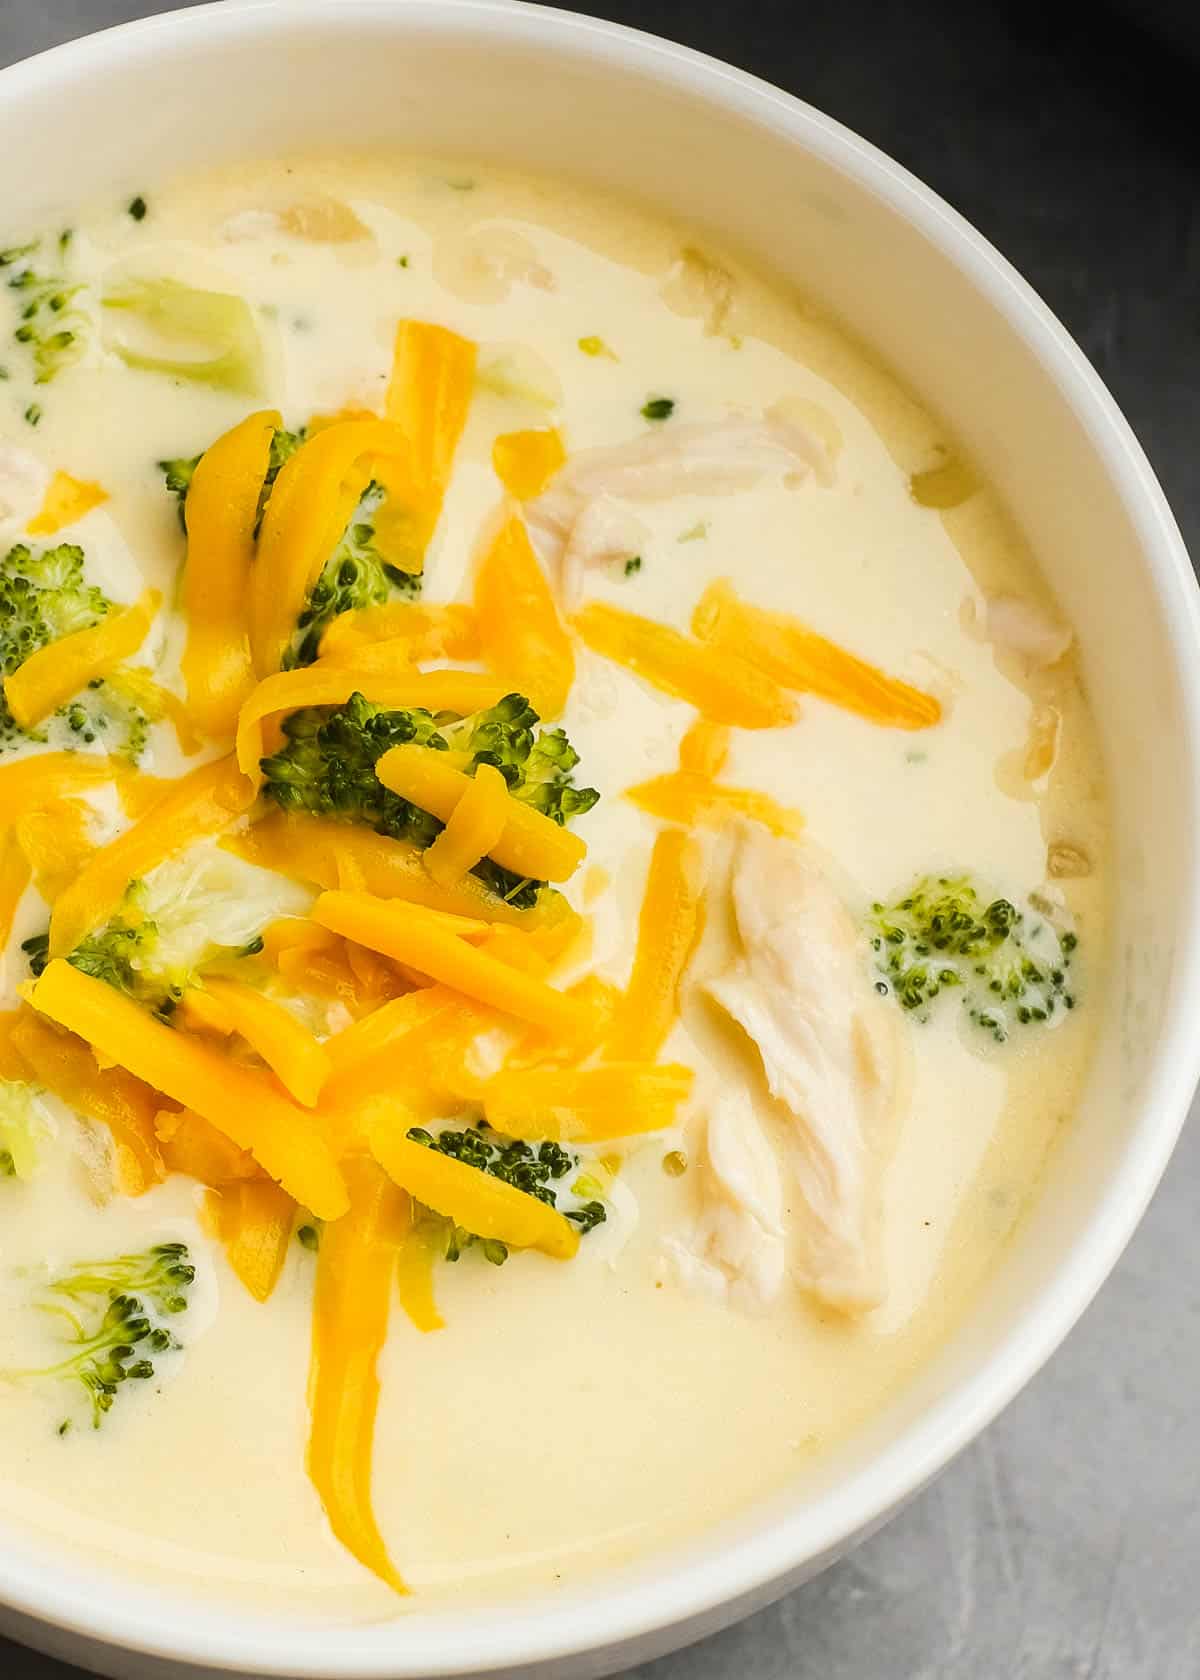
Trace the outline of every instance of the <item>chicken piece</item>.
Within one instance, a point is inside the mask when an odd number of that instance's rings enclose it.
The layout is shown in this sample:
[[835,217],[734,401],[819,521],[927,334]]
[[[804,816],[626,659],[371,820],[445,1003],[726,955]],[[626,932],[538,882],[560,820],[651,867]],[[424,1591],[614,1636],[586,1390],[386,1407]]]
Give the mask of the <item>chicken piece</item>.
[[886,1120],[893,1108],[898,1062],[896,1040],[862,969],[855,926],[813,855],[804,846],[745,824],[734,861],[733,898],[742,951],[724,975],[705,983],[710,996],[740,1025],[758,1049],[769,1092],[791,1119],[789,1161],[807,1210],[797,1221],[793,1270],[800,1284],[825,1304],[852,1314],[877,1306],[885,1294],[879,1246],[880,1184]]
[[1023,598],[1001,595],[988,599],[986,613],[986,637],[998,650],[1018,654],[1030,668],[1043,669],[1054,664],[1065,655],[1073,640],[1073,631],[1052,617],[1040,607]]
[[649,535],[647,528],[628,507],[609,495],[602,494],[585,504],[570,530],[562,553],[560,594],[564,606],[573,609],[579,605],[583,594],[583,578],[588,569],[639,557]]
[[51,475],[49,469],[31,452],[13,444],[0,444],[0,531],[7,528],[22,529],[37,512],[42,502]]
[[524,285],[543,291],[554,290],[554,275],[539,259],[536,247],[526,236],[511,228],[489,225],[439,239],[434,248],[433,269],[437,282],[457,297],[474,304],[495,304],[507,299],[515,286]]
[[[828,477],[828,461],[820,445],[797,422],[778,417],[759,420],[739,419],[658,427],[625,444],[583,451],[571,457],[541,496],[526,506],[526,518],[545,559],[553,567],[570,554],[576,572],[580,564],[598,564],[613,557],[614,543],[596,537],[613,526],[612,502],[653,502],[684,494],[725,495],[751,487],[773,473],[784,476],[789,482]],[[611,509],[598,525],[590,510],[603,500]],[[590,535],[586,520],[595,527]]]
[[731,271],[696,247],[690,246],[682,250],[662,289],[661,296],[670,309],[681,315],[700,318],[706,335],[713,336],[727,332],[737,284]]
[[669,1236],[662,1245],[679,1278],[690,1289],[753,1311],[769,1307],[779,1296],[786,1276],[786,1243],[783,1218],[783,1192],[778,1162],[745,1092],[727,1092],[716,1102],[708,1118],[704,1158],[700,1166],[704,1177],[704,1205],[697,1224],[686,1242]]
[[565,540],[584,506],[602,494],[630,501],[656,501],[687,493],[726,494],[749,488],[774,471],[805,478],[812,472],[824,473],[827,467],[821,448],[801,425],[784,419],[737,419],[662,426],[621,445],[584,450],[574,455],[527,512],[530,521]]
[[347,203],[332,197],[317,196],[278,208],[264,207],[248,208],[233,214],[222,224],[222,238],[233,243],[273,237],[283,233],[306,242],[337,245],[372,240],[372,233]]

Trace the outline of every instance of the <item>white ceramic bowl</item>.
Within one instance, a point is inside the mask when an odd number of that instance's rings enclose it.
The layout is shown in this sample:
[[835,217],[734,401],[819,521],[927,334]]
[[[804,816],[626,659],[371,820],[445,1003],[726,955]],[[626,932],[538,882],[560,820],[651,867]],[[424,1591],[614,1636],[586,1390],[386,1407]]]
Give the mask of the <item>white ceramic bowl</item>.
[[1000,256],[957,215],[890,160],[818,112],[751,78],[669,43],[560,12],[498,0],[229,0],[91,37],[0,73],[0,206],[13,235],[101,191],[143,190],[173,170],[322,143],[387,144],[494,156],[615,189],[719,234],[832,306],[950,421],[1012,505],[1077,631],[1113,786],[1117,904],[1108,1025],[1086,1099],[1053,1161],[1038,1205],[960,1332],[882,1418],[825,1464],[821,1483],[800,1496],[785,1489],[683,1549],[589,1584],[508,1608],[408,1609],[393,1623],[316,1631],[238,1612],[223,1616],[107,1576],[100,1557],[86,1574],[0,1522],[0,1626],[20,1639],[125,1679],[197,1668],[299,1676],[382,1677],[531,1672],[553,1662],[555,1675],[597,1675],[684,1643],[739,1617],[813,1574],[880,1523],[982,1429],[1056,1347],[1116,1261],[1166,1164],[1198,1075],[1200,1004],[1197,819],[1200,634],[1196,587],[1179,535],[1150,468],[1110,396],[1060,325]]

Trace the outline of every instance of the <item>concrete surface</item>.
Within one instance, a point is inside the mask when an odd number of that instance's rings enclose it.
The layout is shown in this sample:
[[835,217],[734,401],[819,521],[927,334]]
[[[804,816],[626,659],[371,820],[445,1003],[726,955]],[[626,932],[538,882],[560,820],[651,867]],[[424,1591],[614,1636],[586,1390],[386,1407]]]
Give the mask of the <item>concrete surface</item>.
[[[1200,1294],[1195,1186],[1200,1176],[1200,1127],[1190,1129],[1147,1219],[1103,1295],[1059,1355],[998,1423],[922,1499],[850,1558],[773,1608],[695,1648],[634,1671],[638,1680],[1196,1680],[1200,1672]],[[778,81],[874,140],[948,197],[1016,262],[1073,331],[1123,404],[1164,482],[1196,555],[1200,549],[1200,132],[1195,116],[1195,62],[1136,28],[1137,5],[1118,12],[1008,0],[813,0],[808,6],[753,0],[734,8],[712,0],[601,0],[593,10],[688,42]],[[166,9],[150,0],[0,0],[0,63],[89,30]],[[79,1680],[74,1671],[0,1642],[0,1673],[8,1680]]]

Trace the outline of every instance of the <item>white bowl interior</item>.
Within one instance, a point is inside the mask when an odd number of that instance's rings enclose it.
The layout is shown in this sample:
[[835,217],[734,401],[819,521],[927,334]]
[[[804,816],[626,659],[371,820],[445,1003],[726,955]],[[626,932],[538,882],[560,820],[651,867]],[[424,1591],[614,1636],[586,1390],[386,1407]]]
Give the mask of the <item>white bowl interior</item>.
[[[1111,403],[1062,332],[993,251],[903,172],[831,122],[757,83],[651,39],[504,0],[254,0],[180,14],[76,45],[0,76],[0,201],[13,234],[98,192],[147,189],[171,172],[256,154],[373,143],[494,156],[616,190],[720,236],[834,308],[953,426],[1015,511],[1078,634],[1113,791],[1118,897],[1109,1020],[1085,1103],[1052,1162],[1041,1200],[964,1328],[885,1415],[826,1464],[819,1487],[777,1495],[678,1554],[553,1599],[504,1611],[408,1612],[397,1625],[319,1633],[169,1602],[67,1567],[0,1524],[0,1582],[13,1604],[59,1623],[58,1630],[9,1616],[12,1632],[80,1659],[77,1630],[210,1664],[281,1672],[413,1675],[517,1667],[586,1648],[608,1647],[570,1669],[593,1674],[699,1635],[812,1572],[924,1481],[1006,1401],[1071,1325],[1125,1242],[1166,1159],[1196,1074],[1187,1023],[1197,1006],[1197,959],[1179,942],[1196,924],[1197,606],[1186,557],[1150,472]],[[130,1660],[92,1650],[89,1661],[131,1674]]]

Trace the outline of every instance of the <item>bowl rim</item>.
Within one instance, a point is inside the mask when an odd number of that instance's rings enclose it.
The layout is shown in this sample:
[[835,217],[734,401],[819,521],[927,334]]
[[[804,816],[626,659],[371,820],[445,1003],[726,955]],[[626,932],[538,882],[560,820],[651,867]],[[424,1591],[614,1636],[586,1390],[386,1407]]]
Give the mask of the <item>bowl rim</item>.
[[[227,1628],[201,1603],[192,1609],[137,1588],[124,1596],[71,1584],[20,1556],[5,1558],[0,1600],[18,1614],[84,1641],[204,1669],[293,1676],[297,1680],[393,1680],[400,1676],[476,1674],[569,1658],[680,1630],[678,1643],[734,1618],[743,1602],[764,1603],[809,1561],[825,1558],[875,1526],[933,1477],[1001,1411],[1056,1349],[1106,1279],[1139,1222],[1172,1153],[1200,1074],[1200,1042],[1191,1026],[1200,1013],[1200,948],[1185,940],[1177,952],[1156,1056],[1124,1155],[1067,1258],[1031,1308],[957,1385],[838,1488],[762,1525],[732,1546],[710,1536],[683,1562],[660,1552],[633,1585],[590,1584],[547,1603],[531,1599],[517,1617],[498,1610],[391,1620],[368,1627],[247,1629],[233,1618]],[[888,155],[821,111],[762,80],[702,53],[629,27],[522,0],[214,0],[83,36],[0,70],[0,100],[19,100],[39,87],[99,74],[133,48],[218,32],[228,41],[332,20],[391,19],[396,29],[529,42],[644,73],[735,113],[817,156],[898,213],[1000,313],[1059,387],[1123,503],[1144,557],[1145,573],[1163,608],[1180,698],[1183,753],[1200,765],[1200,596],[1182,537],[1156,477],[1120,408],[1070,335],[1028,283],[967,220]],[[1200,923],[1200,776],[1185,789],[1190,892],[1181,925]]]

